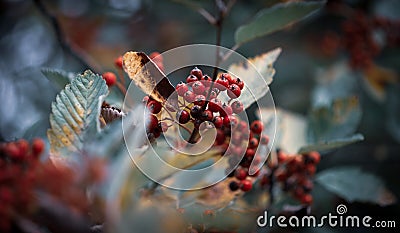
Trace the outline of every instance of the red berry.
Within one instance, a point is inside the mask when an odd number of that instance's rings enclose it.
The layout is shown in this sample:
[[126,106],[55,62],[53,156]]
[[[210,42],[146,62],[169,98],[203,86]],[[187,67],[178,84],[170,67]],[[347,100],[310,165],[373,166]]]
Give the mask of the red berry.
[[234,101],[231,105],[231,107],[233,111],[233,113],[239,114],[240,113],[244,110],[244,106],[243,105],[240,101],[236,100],[238,101]]
[[228,73],[222,73],[220,77],[220,78],[224,78],[227,79],[229,84],[233,83],[233,77]]
[[235,177],[239,180],[243,180],[246,179],[246,178],[248,174],[246,170],[242,168],[237,168],[239,169],[236,169],[235,173]]
[[109,87],[114,85],[116,82],[117,78],[115,74],[111,72],[106,72],[102,74],[103,79],[106,81],[107,86],[109,86]]
[[222,130],[218,129],[217,132],[216,138],[215,141],[216,145],[221,145],[225,142],[226,136],[224,132]]
[[206,110],[202,112],[201,115],[202,120],[207,121],[211,121],[213,118],[213,114],[210,110]]
[[239,184],[237,182],[233,181],[231,183],[230,181],[229,187],[231,191],[237,191],[239,188]]
[[[217,98],[218,93],[214,90],[211,90],[208,100],[209,98],[209,100]],[[204,94],[207,98],[208,96],[208,94],[210,90],[208,88],[207,90],[205,90]]]
[[221,75],[219,79],[216,80],[216,86],[215,84],[216,88],[217,88],[221,91],[225,91],[228,87],[229,86],[229,82],[225,77]]
[[198,95],[203,94],[205,90],[205,87],[202,82],[198,81],[197,81],[193,83],[192,86],[193,92]]
[[310,205],[313,201],[313,196],[312,198],[311,194],[306,194],[302,196],[300,200],[303,204],[305,204]]
[[186,80],[187,84],[191,85],[195,82],[199,80],[196,76],[192,75],[189,75]]
[[183,96],[185,100],[186,101],[190,103],[194,102],[196,97],[196,96],[192,91],[188,91],[186,92],[185,92],[184,96]]
[[181,110],[177,112],[176,117],[179,123],[184,124],[185,124],[190,120],[190,116],[189,112],[188,112],[185,110]]
[[227,116],[223,117],[223,125],[228,128],[234,128],[236,127],[238,123],[238,119],[234,116],[230,115],[231,116]]
[[255,151],[254,149],[249,148],[247,149],[246,150],[245,156],[247,157],[251,157],[250,158],[254,157],[256,152]]
[[118,56],[120,57],[116,58],[114,62],[115,66],[122,69],[123,65],[123,60],[122,56]]
[[223,123],[223,119],[221,117],[217,116],[215,116],[213,120],[213,121],[215,128],[219,129],[220,128],[222,127]]
[[225,117],[226,116],[232,115],[233,112],[231,107],[228,105],[227,105],[224,103],[221,108],[219,112],[221,116]]
[[19,149],[21,155],[26,155],[28,153],[29,149],[29,145],[28,141],[25,140],[25,139],[21,139],[17,141],[17,145]]
[[147,128],[149,132],[153,132],[155,128],[156,129],[158,126],[158,120],[156,116],[151,114],[150,116],[149,114],[149,120],[147,124]]
[[151,98],[148,96],[144,96],[142,100],[143,103],[147,105],[147,103]]
[[263,130],[263,124],[260,120],[257,120],[253,121],[250,127],[251,131],[255,134],[261,134],[261,133]]
[[213,112],[217,112],[221,110],[222,109],[221,106],[221,101],[215,98],[213,99],[211,99],[208,104],[208,109],[212,111]]
[[45,144],[43,140],[39,138],[34,138],[36,139],[33,139],[31,147],[32,147],[32,151],[33,155],[37,156],[41,154],[44,150],[45,148]]
[[228,96],[232,99],[238,98],[241,94],[241,91],[238,85],[234,84],[230,84],[228,87],[228,93],[227,91]]
[[316,170],[316,168],[314,164],[308,164],[306,167],[307,174],[311,175],[311,176],[315,174]]
[[194,105],[191,109],[190,114],[193,118],[197,118],[201,116],[201,106],[197,105]]
[[235,83],[240,89],[241,91],[244,87],[244,83],[240,78],[236,78],[234,81],[234,85]]
[[206,101],[206,97],[203,95],[198,95],[195,97],[194,104],[201,106],[202,106],[204,105]]
[[156,114],[158,114],[161,110],[162,106],[160,102],[154,100],[150,100],[147,104],[147,107],[151,113]]
[[288,155],[281,151],[280,150],[277,154],[278,162],[280,164],[287,162],[288,158]]
[[176,86],[176,90],[179,96],[184,96],[184,95],[188,90],[188,88],[186,84],[182,82],[180,83]]
[[316,164],[318,164],[320,161],[320,155],[317,151],[313,151],[309,153],[308,156],[311,161]]
[[257,138],[254,137],[250,139],[249,142],[248,147],[252,149],[257,148],[259,144],[259,142]]
[[207,76],[209,75],[205,75],[200,78],[202,79],[200,79],[204,86],[209,87],[211,85],[212,81],[211,77]]
[[266,135],[262,135],[260,139],[260,143],[264,145],[267,145],[269,142],[269,137]]
[[196,76],[199,81],[203,76],[202,71],[198,68],[196,67],[192,69],[190,73],[190,74],[195,76],[195,78]]
[[252,182],[249,180],[242,180],[241,183],[240,187],[242,191],[246,192],[251,190],[252,188]]

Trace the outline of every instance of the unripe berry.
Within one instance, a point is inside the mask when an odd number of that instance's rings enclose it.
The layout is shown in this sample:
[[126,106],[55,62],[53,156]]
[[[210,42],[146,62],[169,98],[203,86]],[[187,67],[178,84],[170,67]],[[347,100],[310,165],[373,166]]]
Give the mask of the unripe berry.
[[185,92],[184,96],[183,96],[185,100],[186,101],[190,103],[194,102],[196,97],[196,96],[192,91],[188,91],[186,92]]
[[114,85],[115,84],[117,79],[115,74],[111,72],[106,72],[102,74],[103,79],[106,81],[107,86],[109,86],[109,87]]
[[151,113],[156,114],[158,114],[161,110],[162,106],[160,102],[154,100],[150,100],[147,104],[147,107]]
[[243,105],[240,101],[237,100],[235,101],[231,104],[231,106],[233,113],[239,114],[240,113],[244,110],[244,106]]
[[190,73],[192,75],[193,75],[199,80],[203,77],[203,73],[202,72],[199,68],[196,67],[192,69]]
[[179,96],[184,96],[184,95],[188,90],[188,88],[186,84],[182,82],[180,83],[176,86],[176,90]]
[[241,183],[240,187],[242,191],[247,192],[251,190],[252,188],[252,182],[249,180],[242,180]]
[[190,119],[190,114],[185,110],[181,110],[177,112],[176,117],[179,123],[184,124],[186,124]]
[[234,84],[230,84],[228,87],[228,93],[227,91],[228,96],[232,99],[238,98],[241,94],[241,90],[238,85]]
[[123,65],[123,60],[122,56],[119,56],[119,57],[115,59],[114,63],[116,67],[122,69]]
[[255,134],[261,134],[261,133],[263,130],[263,124],[260,120],[257,120],[253,121],[250,127],[251,131]]
[[203,94],[205,90],[205,87],[202,82],[198,81],[197,81],[193,83],[192,86],[193,92],[198,95]]

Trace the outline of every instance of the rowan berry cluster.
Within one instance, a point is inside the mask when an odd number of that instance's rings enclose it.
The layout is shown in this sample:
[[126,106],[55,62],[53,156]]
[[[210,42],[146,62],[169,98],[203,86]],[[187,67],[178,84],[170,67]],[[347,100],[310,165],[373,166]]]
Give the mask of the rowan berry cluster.
[[313,188],[313,184],[312,179],[316,171],[316,166],[320,161],[320,154],[315,151],[304,154],[300,154],[290,155],[282,151],[277,151],[277,157],[278,163],[274,166],[270,165],[266,173],[260,178],[260,185],[263,187],[268,187],[275,182],[280,183],[282,191],[287,192],[302,203],[308,205],[312,203],[313,199],[311,194],[310,194]]
[[[240,122],[238,126],[239,129],[233,133],[231,147],[232,147],[231,151],[228,151],[229,159],[229,163],[233,166],[239,162],[239,166],[236,167],[227,177],[233,177],[236,179],[230,182],[229,187],[231,191],[235,191],[239,189],[245,192],[250,191],[252,187],[251,177],[256,177],[259,175],[259,171],[252,171],[254,174],[250,176],[249,173],[249,169],[253,162],[256,167],[259,164],[261,159],[259,155],[255,154],[259,145],[266,145],[269,143],[269,139],[267,135],[262,135],[263,127],[262,121],[256,120],[250,124],[250,130],[249,134],[245,134],[246,130],[248,130],[248,125],[243,121]],[[247,144],[247,148],[242,146]]]
[[22,139],[15,142],[5,143],[0,144],[0,224],[0,232],[6,232],[10,229],[11,225],[12,214],[20,211],[24,213],[28,214],[29,207],[32,207],[33,194],[32,189],[35,181],[35,169],[38,165],[40,156],[44,150],[45,144],[41,139],[34,139],[30,145],[28,141]]
[[[400,27],[400,23],[395,21],[380,17],[371,17],[360,11],[356,11],[354,16],[343,23],[342,28],[344,35],[343,44],[345,48],[349,53],[350,57],[350,67],[357,69],[364,69],[370,67],[373,62],[373,58],[378,55],[385,44],[389,46],[395,46],[400,44],[400,35],[399,31]],[[380,31],[383,36],[383,42],[378,43],[375,36],[377,31]]]

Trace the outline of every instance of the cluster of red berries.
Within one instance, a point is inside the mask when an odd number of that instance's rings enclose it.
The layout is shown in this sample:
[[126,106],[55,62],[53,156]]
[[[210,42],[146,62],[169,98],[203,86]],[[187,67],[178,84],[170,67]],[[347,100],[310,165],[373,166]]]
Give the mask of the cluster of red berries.
[[373,58],[379,54],[384,44],[379,44],[377,40],[374,37],[375,31],[383,31],[385,43],[389,46],[395,46],[400,44],[400,23],[379,17],[371,18],[361,11],[357,11],[354,16],[343,23],[342,28],[344,34],[343,43],[344,48],[349,52],[350,58],[350,67],[357,69],[364,69],[370,67],[373,62]]
[[34,139],[30,145],[26,140],[21,139],[15,142],[5,143],[0,143],[0,224],[0,231],[5,232],[9,231],[11,225],[12,214],[19,211],[22,213],[28,214],[28,210],[30,209],[33,197],[32,186],[33,188],[35,177],[35,169],[38,165],[40,156],[44,150],[45,146],[44,142],[40,139]]
[[[261,157],[256,154],[257,149],[259,145],[267,145],[269,142],[269,137],[266,135],[262,135],[263,127],[262,121],[256,120],[251,123],[249,135],[243,132],[248,132],[248,127],[247,123],[243,121],[239,122],[238,126],[238,130],[234,132],[231,138],[232,142],[230,146],[233,149],[228,150],[229,160],[229,164],[234,167],[239,161],[239,165],[227,176],[229,177],[233,177],[236,179],[230,182],[229,187],[231,191],[236,191],[239,189],[245,192],[252,190],[252,182],[251,177],[256,177],[259,175],[259,171],[252,171],[254,174],[250,176],[249,173],[249,169],[254,160],[254,165],[258,165],[260,163]],[[247,145],[247,148],[243,146],[243,145]]]
[[320,155],[317,151],[310,152],[306,154],[301,154],[289,155],[284,152],[279,150],[277,153],[278,164],[274,166],[270,165],[269,169],[267,171],[263,176],[260,181],[260,185],[263,187],[268,187],[275,181],[281,184],[282,191],[290,193],[291,195],[302,203],[308,205],[312,203],[313,199],[311,194],[310,194],[313,188],[313,184],[312,179],[316,171],[316,166],[320,161]]
[[148,96],[145,96],[142,101],[146,106],[148,110],[149,114],[149,119],[148,119],[146,131],[148,139],[149,139],[151,143],[153,141],[161,135],[162,133],[167,131],[169,127],[169,125],[164,121],[159,120],[157,116],[161,111],[163,107],[161,103],[155,100]]
[[[186,102],[182,105],[182,109],[177,112],[176,118],[180,124],[187,124],[189,121],[194,123],[195,127],[198,127],[203,121],[212,121],[216,129],[220,129],[223,127],[230,127],[233,125],[237,124],[238,120],[235,115],[243,112],[244,108],[242,103],[238,100],[233,100],[239,97],[244,86],[244,82],[238,78],[233,77],[227,73],[223,73],[219,75],[215,82],[213,82],[212,78],[206,74],[203,75],[203,73],[199,68],[195,67],[190,73],[186,80],[186,83],[182,82],[176,86],[176,92]],[[232,99],[227,103],[223,103],[218,97],[223,91],[227,91],[227,95]]]

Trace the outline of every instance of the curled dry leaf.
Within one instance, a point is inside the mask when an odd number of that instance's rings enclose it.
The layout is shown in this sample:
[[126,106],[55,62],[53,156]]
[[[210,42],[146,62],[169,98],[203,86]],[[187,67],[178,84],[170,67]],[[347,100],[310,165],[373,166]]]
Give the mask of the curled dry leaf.
[[175,92],[175,89],[166,76],[158,67],[145,53],[141,52],[126,52],[123,57],[123,67],[125,71],[128,75],[141,90],[146,94],[150,96],[154,99],[162,103],[167,103],[176,108],[177,108],[177,96]]

